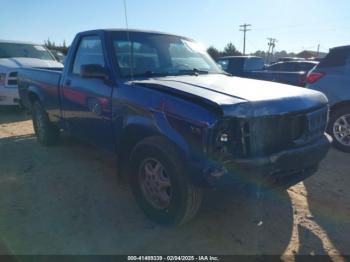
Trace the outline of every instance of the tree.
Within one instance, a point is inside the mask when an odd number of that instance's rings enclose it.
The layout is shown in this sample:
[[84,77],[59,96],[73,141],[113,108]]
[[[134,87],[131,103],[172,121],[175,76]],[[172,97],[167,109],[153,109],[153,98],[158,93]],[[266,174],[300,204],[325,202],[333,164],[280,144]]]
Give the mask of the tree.
[[234,56],[241,55],[241,54],[236,48],[233,44],[233,43],[229,42],[231,43],[228,43],[224,49],[224,51],[222,53],[223,56]]
[[50,50],[54,50],[62,52],[63,54],[67,54],[68,48],[66,44],[66,43],[65,39],[62,44],[63,45],[56,45],[56,43],[51,41],[48,37],[48,40],[44,41],[44,43],[45,47],[49,49]]
[[266,63],[267,59],[267,52],[261,50],[257,50],[257,51],[251,54],[251,55],[256,56],[263,58]]
[[[216,60],[220,57],[227,56],[237,56],[242,55],[230,41],[225,47],[223,51],[218,50],[218,49],[213,46],[210,46],[207,50],[207,51],[211,57],[215,60]],[[289,53],[284,50],[280,51],[277,51],[272,54],[268,54],[266,51],[259,50],[255,51],[257,52],[251,53],[251,55],[256,56],[263,58],[266,63],[267,59],[268,55],[269,55],[269,61],[272,63],[278,61],[279,58],[286,57],[294,57],[297,55],[294,53]]]
[[215,60],[216,60],[221,56],[221,52],[219,50],[212,46],[210,46],[207,50],[208,54]]

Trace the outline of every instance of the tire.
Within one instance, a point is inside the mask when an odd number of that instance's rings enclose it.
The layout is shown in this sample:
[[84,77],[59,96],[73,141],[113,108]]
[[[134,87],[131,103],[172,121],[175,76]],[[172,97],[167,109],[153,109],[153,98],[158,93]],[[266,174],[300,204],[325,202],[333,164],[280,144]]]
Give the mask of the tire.
[[[344,152],[350,153],[350,108],[340,108],[332,113],[330,119],[327,132],[333,137],[333,143],[334,147]],[[342,132],[339,132],[339,122],[343,127]],[[343,140],[341,139],[342,135],[340,134],[347,134]],[[342,120],[340,119],[344,118],[347,120],[347,124]]]
[[35,101],[33,104],[32,109],[32,115],[33,125],[36,137],[39,142],[40,143],[45,146],[50,146],[55,144],[58,142],[60,133],[58,128],[51,123],[49,119],[47,114],[39,101]]
[[[131,165],[129,177],[129,182],[137,203],[144,212],[148,218],[160,225],[177,226],[184,224],[191,220],[197,213],[201,205],[202,199],[202,190],[192,185],[187,178],[184,164],[185,162],[175,147],[171,143],[160,137],[150,137],[137,144],[132,152],[130,160]],[[148,166],[152,172],[159,173],[160,182],[166,185],[162,188],[155,185],[152,190],[152,185],[147,187],[147,170],[146,166]],[[157,196],[155,199],[151,197],[149,190],[156,192]],[[156,172],[159,163],[162,171]]]

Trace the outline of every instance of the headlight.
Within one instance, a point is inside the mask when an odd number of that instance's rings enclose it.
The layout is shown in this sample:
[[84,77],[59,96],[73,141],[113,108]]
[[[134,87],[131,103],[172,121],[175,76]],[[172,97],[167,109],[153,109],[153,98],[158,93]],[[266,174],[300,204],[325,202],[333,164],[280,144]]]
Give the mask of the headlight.
[[229,135],[225,132],[223,132],[219,134],[219,141],[223,143],[225,143],[229,142]]
[[229,153],[230,147],[229,138],[229,134],[225,131],[221,131],[220,133],[219,131],[216,141],[215,151],[218,153],[223,154],[225,155]]
[[248,152],[247,148],[249,141],[247,141],[247,132],[245,124],[247,124],[243,120],[235,118],[225,119],[220,121],[216,126],[213,132],[214,134],[212,145],[212,151],[211,151],[214,155],[218,154],[218,156],[224,156],[224,157],[229,155],[237,157],[242,157],[247,156]]
[[230,153],[231,150],[230,149],[232,148],[230,138],[231,135],[228,129],[222,129],[218,131],[216,135],[214,147],[214,152],[218,153],[222,156],[223,156]]
[[16,72],[11,72],[8,77],[7,81],[7,85],[10,87],[16,87],[18,86],[18,82],[17,77],[18,73]]

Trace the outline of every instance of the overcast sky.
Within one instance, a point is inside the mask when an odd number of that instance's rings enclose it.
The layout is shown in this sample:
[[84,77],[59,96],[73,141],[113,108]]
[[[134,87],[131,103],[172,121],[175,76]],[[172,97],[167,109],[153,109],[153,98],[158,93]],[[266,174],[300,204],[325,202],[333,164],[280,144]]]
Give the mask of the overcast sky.
[[[128,11],[129,28],[163,31],[186,36],[193,38],[208,46],[213,45],[221,49],[230,41],[241,51],[243,44],[243,36],[239,29],[239,25],[245,23],[252,24],[251,30],[247,34],[247,52],[252,52],[258,50],[267,50],[267,38],[272,37],[278,39],[276,50],[284,50],[298,52],[304,49],[316,50],[319,43],[322,51],[327,51],[331,47],[350,44],[350,0],[319,0],[315,1],[289,0],[249,0],[236,1],[232,0],[126,0]],[[46,38],[60,43],[65,39],[69,45],[75,34],[80,31],[99,28],[125,28],[125,21],[123,0],[1,0],[0,31],[0,39],[21,40],[42,43]]]

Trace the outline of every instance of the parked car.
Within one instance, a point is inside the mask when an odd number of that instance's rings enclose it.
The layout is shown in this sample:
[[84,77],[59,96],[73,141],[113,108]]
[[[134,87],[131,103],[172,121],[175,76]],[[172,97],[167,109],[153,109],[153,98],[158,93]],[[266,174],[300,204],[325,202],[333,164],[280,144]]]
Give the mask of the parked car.
[[308,74],[307,81],[308,83],[307,88],[323,92],[328,97],[330,105],[330,119],[328,129],[328,133],[332,135],[334,139],[334,145],[339,149],[346,152],[350,152],[350,46],[344,46],[331,49],[329,54],[325,57],[315,69]]
[[225,57],[219,58],[217,62],[222,68],[224,70],[234,76],[263,80],[271,81],[305,87],[306,72],[282,72],[270,70],[267,68],[265,66],[263,58],[254,56],[231,56],[229,57]]
[[42,45],[21,42],[7,41],[0,41],[0,105],[19,105],[20,101],[18,92],[17,75],[18,69],[22,67],[53,68],[61,68],[64,66],[55,60],[51,53]]
[[305,58],[293,57],[282,57],[278,59],[278,62],[282,62],[295,61],[303,61],[307,60]]
[[54,56],[57,61],[61,63],[63,63],[65,58],[65,56],[62,52],[55,50],[50,50],[50,51]]
[[20,94],[24,104],[32,111],[34,130],[39,142],[45,145],[55,144],[58,140],[61,129],[69,131],[72,135],[117,154],[120,173],[128,178],[137,202],[149,218],[161,224],[182,224],[192,218],[200,207],[203,188],[233,187],[237,184],[266,189],[293,185],[315,173],[319,163],[327,154],[331,138],[324,133],[328,110],[326,97],[320,92],[270,82],[230,77],[220,69],[201,46],[189,38],[155,32],[115,30],[96,30],[81,33],[77,35],[69,51],[63,71],[36,69],[21,69],[19,73]]
[[283,72],[301,72],[305,73],[305,77],[306,76],[308,72],[312,70],[317,64],[318,66],[318,62],[314,61],[288,61],[286,62],[278,62],[270,65],[266,67],[267,72],[268,71]]

